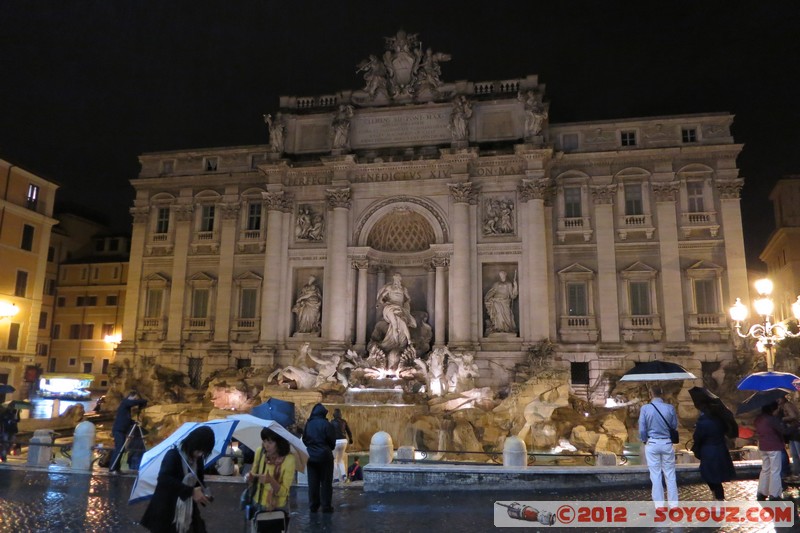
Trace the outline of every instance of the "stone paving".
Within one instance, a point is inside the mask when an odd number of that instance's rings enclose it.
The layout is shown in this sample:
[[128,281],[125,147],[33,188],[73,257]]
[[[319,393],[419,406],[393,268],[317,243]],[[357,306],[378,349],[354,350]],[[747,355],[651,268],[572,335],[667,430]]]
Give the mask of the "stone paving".
[[[499,500],[532,501],[558,500],[581,501],[649,501],[649,487],[641,485],[623,489],[604,489],[600,487],[581,487],[567,491],[503,491],[501,487],[486,487],[486,491],[439,491],[419,493],[366,493],[357,484],[334,489],[334,514],[308,513],[307,489],[294,486],[291,499],[291,532],[407,532],[428,531],[479,532],[496,530],[493,523],[493,503]],[[78,474],[55,467],[48,469],[31,469],[21,465],[0,465],[0,532],[145,532],[137,523],[147,503],[128,505],[127,501],[134,479],[132,475],[109,476],[104,473]],[[212,477],[210,483],[216,501],[202,511],[210,533],[244,531],[244,519],[237,503],[244,484],[231,478]],[[725,484],[728,501],[751,501],[755,500],[756,480],[743,480]],[[712,496],[704,484],[692,484],[679,487],[681,500],[708,501]],[[725,529],[691,528],[686,531],[774,531],[771,527],[738,527]],[[509,531],[547,531],[555,528],[543,527],[521,529],[502,528]],[[578,531],[635,531],[631,529],[591,528]]]

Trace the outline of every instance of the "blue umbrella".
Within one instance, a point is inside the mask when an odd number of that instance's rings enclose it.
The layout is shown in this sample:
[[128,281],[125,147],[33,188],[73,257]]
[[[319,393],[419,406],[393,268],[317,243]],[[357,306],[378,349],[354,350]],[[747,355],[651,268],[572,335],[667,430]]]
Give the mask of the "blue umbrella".
[[791,390],[797,390],[798,388],[796,384],[800,385],[800,377],[790,373],[769,371],[753,373],[741,380],[737,386],[738,390],[746,390],[763,391],[780,388]]
[[295,407],[294,403],[281,400],[274,398],[270,398],[269,400],[251,409],[251,415],[267,420],[274,420],[286,428],[295,424]]

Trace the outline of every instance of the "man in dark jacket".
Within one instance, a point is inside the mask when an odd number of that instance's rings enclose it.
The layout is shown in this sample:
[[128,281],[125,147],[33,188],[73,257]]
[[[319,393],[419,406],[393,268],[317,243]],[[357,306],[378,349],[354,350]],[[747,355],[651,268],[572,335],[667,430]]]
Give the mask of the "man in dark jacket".
[[309,493],[310,512],[318,512],[321,503],[323,512],[328,513],[333,512],[332,499],[333,457],[332,451],[335,447],[336,440],[333,426],[327,419],[328,411],[321,403],[317,403],[313,408],[305,427],[302,439],[308,450],[309,458],[307,465]]
[[121,455],[128,435],[134,424],[131,414],[132,407],[142,407],[147,404],[147,400],[141,399],[136,391],[129,391],[127,398],[123,399],[118,408],[112,431],[115,446],[111,461],[109,468],[109,472],[119,472],[121,464]]

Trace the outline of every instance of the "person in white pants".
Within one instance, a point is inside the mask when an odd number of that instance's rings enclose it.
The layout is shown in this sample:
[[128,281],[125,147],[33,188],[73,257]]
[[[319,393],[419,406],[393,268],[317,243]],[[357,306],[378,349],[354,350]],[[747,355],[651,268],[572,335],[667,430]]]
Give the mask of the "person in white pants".
[[639,419],[639,428],[641,441],[645,446],[645,455],[649,470],[652,488],[651,489],[652,498],[656,507],[664,506],[664,494],[663,481],[666,481],[668,502],[670,508],[677,507],[679,498],[677,489],[674,448],[670,436],[670,429],[677,429],[677,415],[674,407],[664,401],[661,397],[663,393],[661,386],[652,386],[650,390],[652,401],[641,408]]
[[352,445],[352,433],[346,421],[342,417],[341,409],[334,409],[332,424],[336,435],[336,445],[333,452],[334,456],[334,460],[333,481],[343,483],[347,480],[347,457],[346,450],[348,443]]

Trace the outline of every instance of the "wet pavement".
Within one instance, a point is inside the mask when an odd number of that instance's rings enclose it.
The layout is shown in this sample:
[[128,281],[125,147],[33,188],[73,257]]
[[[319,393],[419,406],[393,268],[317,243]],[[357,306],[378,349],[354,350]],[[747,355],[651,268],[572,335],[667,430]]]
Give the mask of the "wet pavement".
[[[649,486],[639,486],[622,489],[604,489],[600,487],[580,487],[573,491],[503,491],[501,487],[488,487],[481,491],[454,491],[386,493],[363,492],[363,487],[350,485],[334,489],[334,514],[309,513],[306,487],[293,487],[291,499],[291,532],[407,532],[428,531],[479,532],[496,530],[493,519],[495,501],[551,501],[558,500],[581,501],[649,501]],[[78,474],[52,467],[48,470],[33,470],[14,464],[0,466],[0,532],[145,532],[137,523],[147,503],[127,504],[134,479],[132,475],[109,476],[104,473]],[[212,477],[209,484],[216,500],[202,511],[209,533],[246,531],[242,513],[239,508],[239,497],[244,487],[237,479]],[[755,501],[756,480],[742,480],[725,484],[727,501]],[[680,486],[680,500],[709,501],[713,498],[703,483]],[[712,531],[774,531],[771,527],[732,527],[723,529],[687,528],[687,532]],[[508,531],[553,531],[550,527],[502,529]],[[636,531],[632,528],[625,529],[591,528],[578,531]],[[776,531],[791,531],[787,527]]]

